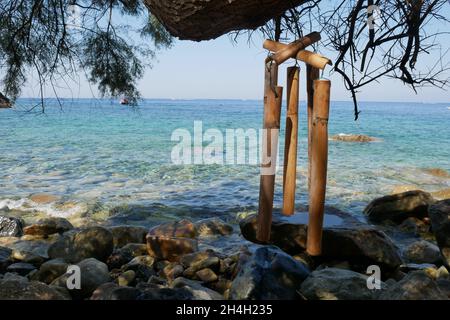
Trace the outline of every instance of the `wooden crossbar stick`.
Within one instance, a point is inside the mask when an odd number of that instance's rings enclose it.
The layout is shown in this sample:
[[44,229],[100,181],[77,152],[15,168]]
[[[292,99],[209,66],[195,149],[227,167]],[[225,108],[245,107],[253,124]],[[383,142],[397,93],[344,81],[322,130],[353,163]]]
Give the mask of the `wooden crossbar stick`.
[[[300,50],[295,57],[296,59],[306,63],[306,64],[322,70],[328,65],[332,65],[332,61],[329,59],[317,53],[312,52],[308,50]],[[286,49],[286,47],[289,45],[278,42],[271,40],[265,40],[262,48],[275,52]]]
[[321,39],[320,33],[316,32],[312,32],[304,37],[293,42],[287,45],[284,49],[280,50],[269,56],[269,59],[273,60],[279,65],[280,65],[287,60],[296,56],[299,51],[304,49],[309,46],[317,42]]
[[259,242],[267,243],[270,239],[275,181],[276,160],[278,152],[278,136],[280,127],[280,123],[282,96],[282,87],[276,86],[278,74],[278,64],[270,62],[265,65],[264,107],[264,121],[263,128],[265,133],[263,140],[261,165],[260,186],[259,202],[256,237]]
[[297,163],[298,126],[299,84],[299,77],[300,69],[297,67],[289,67],[287,70],[287,109],[286,124],[283,178],[283,206],[282,213],[285,215],[293,215],[295,208],[296,171]]
[[307,246],[306,250],[309,255],[314,256],[320,255],[322,251],[322,234],[325,200],[327,172],[328,150],[328,124],[330,97],[330,90],[331,84],[330,80],[319,79],[314,81],[314,107],[313,111],[311,157],[312,157],[310,198],[309,203],[309,222],[307,232]]

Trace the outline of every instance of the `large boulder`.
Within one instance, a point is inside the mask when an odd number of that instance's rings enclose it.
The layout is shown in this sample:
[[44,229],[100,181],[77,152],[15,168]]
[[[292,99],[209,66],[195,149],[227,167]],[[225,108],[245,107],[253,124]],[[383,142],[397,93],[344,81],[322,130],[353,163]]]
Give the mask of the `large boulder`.
[[145,243],[145,238],[148,230],[144,227],[138,226],[114,226],[109,228],[113,236],[114,246],[118,248],[122,247],[130,243]]
[[[312,272],[308,278],[303,282],[300,288],[301,293],[307,300],[375,300],[380,290],[372,290],[368,288],[367,281],[368,277],[359,273],[353,271],[336,268],[328,268]],[[381,284],[383,289],[385,285]]]
[[370,202],[364,211],[370,221],[374,223],[382,223],[387,221],[391,221],[398,224],[410,217],[415,217],[421,219],[428,216],[428,207],[435,202],[434,198],[428,192],[417,190],[397,194],[384,196],[385,197],[378,198]]
[[88,258],[94,258],[101,261],[106,261],[113,251],[113,237],[110,231],[101,227],[90,227],[77,232],[69,232],[51,246],[48,250],[48,254],[51,259],[62,258],[71,263],[75,263]]
[[402,280],[390,286],[380,295],[379,299],[384,300],[446,300],[447,296],[441,291],[435,281],[423,271],[416,271],[408,273]]
[[57,289],[42,283],[35,281],[27,281],[12,279],[8,280],[0,280],[0,300],[67,300],[67,296],[63,294]]
[[[393,242],[382,232],[369,226],[356,223],[344,217],[342,219],[336,216],[334,219],[332,214],[326,216],[330,222],[324,224],[322,244],[322,257],[326,259],[333,259],[346,260],[355,264],[368,265],[376,264],[389,269],[394,269],[400,265],[402,261],[397,249]],[[304,252],[306,248],[307,230],[307,224],[298,218],[287,218],[274,215],[272,225],[270,243],[279,247],[283,250],[291,254],[295,254]],[[256,236],[257,220],[255,214],[240,221],[240,226],[242,234],[247,240],[257,243]]]
[[42,219],[35,223],[29,226],[25,227],[23,231],[25,235],[46,236],[57,233],[61,234],[72,229],[73,229],[73,225],[66,219],[58,217],[52,217],[48,218]]
[[237,276],[232,283],[230,291],[230,298],[237,300],[258,300],[295,299],[299,298],[298,289],[303,281],[307,278],[310,272],[306,266],[274,246],[259,247],[253,255],[247,256],[243,253],[241,261],[239,263]]
[[440,252],[439,247],[432,243],[424,240],[420,240],[413,243],[408,246],[405,250],[403,255],[406,261],[413,263],[422,264],[426,263],[431,264],[442,264],[442,258]]
[[31,279],[49,284],[59,277],[63,275],[67,272],[69,265],[65,260],[60,258],[58,259],[53,259],[46,262],[41,265],[39,270],[31,277]]
[[23,224],[22,220],[13,217],[1,216],[0,214],[0,237],[18,237],[22,236],[23,232]]
[[440,249],[442,255],[445,261],[446,265],[450,267],[450,198],[436,203],[429,208],[429,215],[431,222],[433,232],[436,238],[437,243]]
[[[103,284],[112,281],[106,264],[93,258],[88,258],[78,263],[77,265],[80,269],[81,283],[81,289],[76,289],[70,290],[70,294],[75,298],[83,298],[90,297],[96,288]],[[53,285],[61,287],[67,287],[67,282],[69,275],[66,273],[53,281],[52,284]]]

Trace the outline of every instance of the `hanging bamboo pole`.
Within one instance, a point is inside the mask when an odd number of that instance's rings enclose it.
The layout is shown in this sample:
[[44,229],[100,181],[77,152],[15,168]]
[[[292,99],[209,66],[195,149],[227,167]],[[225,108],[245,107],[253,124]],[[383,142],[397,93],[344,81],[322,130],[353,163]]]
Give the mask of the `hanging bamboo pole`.
[[311,182],[309,206],[309,221],[307,233],[307,253],[312,256],[320,255],[322,250],[322,233],[324,210],[326,186],[328,151],[328,122],[330,98],[330,90],[331,82],[328,80],[321,79],[314,81],[314,107],[313,111],[311,155],[312,162],[311,169]]
[[307,65],[307,74],[306,72],[307,77],[306,81],[307,93],[307,111],[308,143],[308,189],[310,193],[311,177],[311,156],[312,134],[312,122],[313,112],[314,84],[314,80],[319,79],[319,69],[316,68],[309,65]]
[[300,50],[302,50],[307,47],[317,42],[321,39],[320,33],[316,32],[313,32],[289,44],[283,49],[271,55],[270,59],[274,61],[279,65],[280,65],[284,62],[290,58],[294,58]]
[[278,150],[278,134],[280,126],[280,122],[282,95],[282,87],[277,87],[278,67],[273,61],[266,64],[265,75],[264,102],[264,121],[263,128],[264,133],[262,145],[261,173],[260,180],[260,185],[259,204],[257,226],[257,233],[256,238],[261,242],[268,242],[270,238],[274,194],[276,161]]
[[295,208],[296,171],[297,161],[298,128],[298,114],[299,92],[299,75],[300,69],[297,67],[289,67],[287,70],[287,113],[286,122],[285,145],[284,159],[283,176],[283,206],[282,213],[285,215],[293,215]]

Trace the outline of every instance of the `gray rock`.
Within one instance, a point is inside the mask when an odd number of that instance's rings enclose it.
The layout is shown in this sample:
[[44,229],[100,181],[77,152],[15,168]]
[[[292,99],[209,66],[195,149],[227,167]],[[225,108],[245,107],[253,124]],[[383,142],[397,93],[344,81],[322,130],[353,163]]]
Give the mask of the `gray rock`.
[[115,250],[107,260],[107,264],[110,269],[119,268],[133,259],[133,258],[147,254],[147,245],[140,243],[130,243],[120,248]]
[[31,272],[37,269],[36,268],[34,265],[27,263],[23,263],[19,262],[21,263],[16,263],[12,264],[7,267],[7,271],[12,273],[16,273],[22,276],[26,276],[27,275]]
[[419,241],[415,242],[410,245],[405,249],[404,256],[405,260],[412,263],[423,264],[423,263],[436,264],[442,264],[442,258],[440,252],[439,247],[432,243],[424,240]]
[[121,287],[114,283],[109,282],[99,286],[93,293],[89,300],[136,300],[141,293],[138,289],[130,287]]
[[440,290],[443,294],[447,296],[448,299],[450,299],[450,279],[438,279],[436,282]]
[[[380,290],[372,290],[367,287],[367,276],[353,271],[336,268],[327,268],[321,270],[312,272],[308,278],[303,282],[300,288],[301,293],[307,300],[375,300]],[[381,284],[382,288],[384,288],[385,284]]]
[[[397,248],[387,235],[380,231],[372,227],[353,222],[350,218],[347,222],[345,216],[343,219],[344,223],[334,226],[324,226],[322,244],[322,256],[324,259],[341,260],[346,260],[355,264],[371,265],[376,264],[383,268],[394,269],[400,265],[402,261]],[[274,214],[272,225],[270,243],[293,255],[304,252],[306,248],[307,224],[287,220]],[[257,243],[256,238],[257,220],[255,214],[240,221],[241,234],[248,240]]]
[[19,219],[13,217],[1,216],[0,214],[0,237],[18,237],[22,236],[23,232],[23,222]]
[[222,220],[218,218],[209,218],[198,221],[194,224],[197,230],[197,233],[199,237],[222,236],[230,235],[233,231],[233,227]]
[[446,300],[447,298],[445,294],[440,290],[436,282],[423,271],[415,271],[409,273],[401,280],[394,285],[388,287],[379,297],[380,300]]
[[67,300],[67,297],[62,294],[57,290],[51,287],[39,282],[33,281],[26,281],[14,279],[8,279],[0,280],[0,300]]
[[75,263],[88,258],[94,258],[101,261],[106,261],[113,251],[113,237],[110,231],[101,227],[90,227],[77,232],[66,234],[59,240],[53,244],[51,246],[48,250],[49,257],[53,259],[62,258],[71,263]]
[[385,196],[374,200],[364,209],[364,213],[368,216],[369,221],[376,223],[380,223],[388,221],[391,221],[399,224],[409,217],[413,217],[421,219],[428,216],[428,207],[435,202],[434,198],[429,193],[418,190]]
[[59,277],[63,275],[67,272],[69,265],[64,259],[53,259],[46,262],[41,265],[37,273],[35,273],[31,279],[49,284]]
[[121,270],[125,272],[126,271],[131,270],[135,272],[136,278],[136,282],[147,282],[149,278],[156,274],[153,267],[155,260],[152,256],[139,256],[136,257],[126,264],[122,266]]
[[25,227],[23,231],[25,235],[46,236],[57,233],[63,233],[72,229],[73,229],[73,225],[66,219],[58,217],[50,217],[52,218],[47,218],[39,220],[38,222],[32,225]]
[[190,294],[192,296],[192,300],[222,300],[225,298],[221,294],[215,291],[210,289],[203,286],[200,282],[183,278],[184,277],[180,277],[176,279],[171,283],[171,288],[175,288],[187,290]]
[[114,246],[118,248],[122,247],[130,243],[145,243],[145,238],[148,230],[146,228],[138,226],[115,226],[109,228],[113,236]]
[[275,247],[271,246],[258,248],[253,255],[249,256],[243,255],[238,267],[238,273],[232,284],[230,291],[230,298],[238,300],[264,300],[287,299],[295,299],[299,297],[297,291],[304,279],[307,278],[310,272],[304,265],[287,254]]
[[436,203],[429,208],[429,215],[431,222],[433,232],[436,238],[437,243],[440,249],[442,255],[447,266],[450,267],[450,198]]
[[[111,278],[109,274],[108,268],[106,264],[93,258],[88,258],[78,263],[77,266],[79,266],[81,274],[81,290],[76,289],[70,290],[70,294],[75,298],[83,298],[90,297],[96,288],[103,284],[111,281]],[[53,281],[51,285],[67,288],[67,284],[68,274],[64,274]]]
[[0,273],[3,273],[8,265],[12,263],[11,256],[12,250],[8,248],[4,247],[0,247]]

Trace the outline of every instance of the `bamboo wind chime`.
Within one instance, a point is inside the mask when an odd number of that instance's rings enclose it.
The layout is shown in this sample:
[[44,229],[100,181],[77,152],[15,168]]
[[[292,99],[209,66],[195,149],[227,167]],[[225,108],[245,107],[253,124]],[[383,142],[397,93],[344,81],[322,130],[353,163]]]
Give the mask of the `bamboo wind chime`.
[[[289,44],[285,44],[270,40],[265,41],[263,47],[271,52],[265,63],[264,107],[263,138],[258,216],[257,227],[257,239],[261,242],[266,243],[270,241],[275,181],[275,173],[279,131],[283,88],[278,85],[278,66],[291,58],[304,62],[307,66],[306,79],[307,83],[308,163],[309,219],[307,237],[307,253],[313,256],[321,255],[321,249],[327,170],[328,146],[328,120],[330,97],[330,81],[325,79],[319,79],[319,70],[323,70],[327,65],[331,65],[331,61],[319,54],[304,49],[319,41],[320,33],[314,32]],[[283,179],[283,204],[282,213],[289,216],[294,214],[295,206],[296,173],[297,161],[299,85],[300,68],[296,67],[287,67],[287,108]]]

